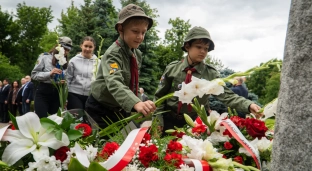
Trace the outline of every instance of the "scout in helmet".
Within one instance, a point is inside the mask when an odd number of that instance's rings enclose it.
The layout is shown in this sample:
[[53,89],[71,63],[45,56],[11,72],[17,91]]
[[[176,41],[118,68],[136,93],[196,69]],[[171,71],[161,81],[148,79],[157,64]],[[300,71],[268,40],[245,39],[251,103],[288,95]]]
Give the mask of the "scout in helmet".
[[[173,61],[167,66],[162,76],[158,89],[155,94],[155,100],[156,100],[170,93],[180,90],[182,82],[186,84],[190,83],[192,76],[202,79],[211,80],[218,78],[220,73],[212,66],[208,65],[203,62],[209,51],[214,50],[215,45],[210,36],[209,32],[205,29],[201,27],[194,27],[189,32],[186,37],[182,47],[183,51],[187,52],[187,56],[180,61]],[[167,111],[170,111],[159,117],[160,122],[160,126],[164,131],[176,127],[182,128],[186,123],[186,122],[182,114],[187,113],[194,121],[198,116],[195,111],[190,109],[188,105],[180,103],[178,97],[173,97],[165,101],[164,104],[156,109],[155,113]],[[249,100],[237,95],[232,91],[226,87],[224,87],[224,93],[215,97],[226,105],[239,111],[243,111],[245,113],[249,113],[251,112],[255,114],[260,110],[260,107]],[[210,111],[209,102],[209,95],[205,95],[201,98],[197,97],[200,104],[205,106],[206,111]]]
[[154,103],[148,100],[143,103],[138,96],[138,72],[142,62],[141,52],[137,49],[144,39],[145,33],[153,26],[153,20],[145,14],[144,10],[139,6],[133,4],[129,4],[122,9],[119,14],[119,20],[114,27],[119,34],[119,37],[108,49],[105,53],[101,61],[96,79],[91,85],[91,94],[86,103],[86,110],[96,122],[98,122],[100,127],[104,128],[108,125],[101,119],[108,117],[111,121],[115,122],[119,120],[115,113],[119,113],[125,117],[129,116],[132,110],[142,113],[145,115],[153,112],[156,108]]

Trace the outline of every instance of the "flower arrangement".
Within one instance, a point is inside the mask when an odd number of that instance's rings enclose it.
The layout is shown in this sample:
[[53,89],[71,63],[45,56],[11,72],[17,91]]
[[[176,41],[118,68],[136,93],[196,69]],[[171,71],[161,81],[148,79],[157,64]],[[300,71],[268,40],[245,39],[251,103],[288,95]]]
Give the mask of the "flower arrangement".
[[[219,114],[213,110],[207,118],[205,109],[194,97],[206,94],[218,94],[223,93],[224,82],[220,79],[210,81],[197,79],[193,76],[191,84],[183,84],[181,91],[165,96],[154,103],[158,105],[166,99],[176,96],[184,103],[189,103],[199,116],[194,122],[186,113],[184,116],[187,123],[183,128],[177,128],[173,130],[166,130],[173,135],[161,138],[157,134],[157,123],[153,121],[150,127],[144,127],[132,130],[125,139],[119,134],[111,135],[128,122],[141,116],[141,114],[136,114],[112,124],[106,128],[100,130],[95,122],[84,111],[71,111],[59,112],[46,118],[39,119],[35,113],[28,113],[22,116],[15,117],[11,115],[12,125],[0,129],[1,146],[0,151],[1,160],[0,165],[2,170],[14,170],[59,171],[63,170],[76,171],[97,170],[101,171],[110,170],[139,171],[144,170],[148,171],[167,170],[171,171],[180,170],[186,171],[201,170],[207,171],[236,170],[260,170],[262,162],[269,162],[271,158],[273,131],[271,126],[267,126],[266,121],[273,121],[268,119],[263,121],[252,118],[241,119],[232,112]],[[264,113],[269,116],[276,111],[276,100],[264,108]],[[100,139],[104,136],[109,136],[109,139]]]

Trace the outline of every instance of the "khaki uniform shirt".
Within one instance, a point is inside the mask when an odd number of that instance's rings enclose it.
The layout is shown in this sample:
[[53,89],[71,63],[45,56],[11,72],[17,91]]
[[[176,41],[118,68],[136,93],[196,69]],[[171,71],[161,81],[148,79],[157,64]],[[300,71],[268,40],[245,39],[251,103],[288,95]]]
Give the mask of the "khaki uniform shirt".
[[[159,87],[155,95],[155,100],[156,100],[170,93],[172,93],[181,89],[182,82],[185,80],[186,74],[187,73],[183,70],[189,66],[187,58],[182,59],[184,60],[179,61],[175,61],[169,64],[166,68],[162,77],[160,81]],[[230,90],[226,87],[224,87],[224,93],[221,94],[215,97],[226,105],[239,111],[249,113],[249,105],[253,103],[253,102],[237,95]],[[198,71],[193,72],[192,75],[198,78],[202,79],[211,80],[219,78],[219,74],[217,70],[213,67],[202,62],[193,67]],[[158,107],[155,113],[163,111],[170,110],[170,114],[177,114],[178,103],[179,101],[178,97],[172,97],[164,102],[161,106]],[[205,95],[201,98],[197,97],[200,104],[204,105],[206,110],[209,111],[209,95]],[[193,109],[190,113],[186,104],[184,104],[180,110],[180,114],[186,113],[190,115],[193,119],[197,114]],[[159,118],[162,123],[162,118]],[[165,115],[169,113],[164,113]]]
[[100,103],[109,108],[121,108],[127,112],[130,113],[135,104],[141,101],[134,93],[129,87],[131,78],[130,61],[133,53],[136,57],[138,65],[138,70],[141,66],[142,58],[141,53],[138,49],[134,49],[132,52],[125,42],[120,38],[118,38],[118,44],[115,42],[108,48],[101,60],[98,72],[96,76],[96,80],[91,84],[91,93],[94,98]]

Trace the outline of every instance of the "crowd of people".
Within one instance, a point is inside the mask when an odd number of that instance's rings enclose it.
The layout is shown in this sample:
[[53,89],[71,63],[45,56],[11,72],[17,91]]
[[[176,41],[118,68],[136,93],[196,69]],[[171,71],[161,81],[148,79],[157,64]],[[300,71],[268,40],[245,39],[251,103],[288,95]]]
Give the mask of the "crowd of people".
[[[97,57],[93,52],[96,47],[96,42],[92,37],[87,36],[80,42],[81,52],[70,59],[68,63],[60,67],[57,57],[59,53],[58,44],[54,46],[51,50],[40,55],[36,64],[31,74],[31,78],[39,82],[34,97],[32,97],[34,89],[29,76],[27,76],[21,80],[21,87],[18,81],[14,81],[10,87],[8,79],[3,80],[0,97],[1,117],[3,122],[9,121],[5,112],[9,109],[13,113],[18,109],[23,114],[29,111],[29,104],[34,98],[34,109],[36,114],[41,118],[58,111],[60,104],[58,92],[52,82],[58,82],[58,85],[67,83],[68,87],[67,109],[84,109],[102,128],[108,126],[102,118],[107,117],[114,122],[120,119],[115,114],[116,111],[124,117],[128,117],[132,111],[139,112],[145,115],[155,112],[170,111],[159,118],[161,122],[160,128],[169,129],[186,124],[182,116],[183,113],[189,113],[193,120],[197,114],[193,111],[189,112],[187,105],[180,103],[178,98],[174,97],[164,102],[164,104],[157,108],[154,103],[144,93],[144,89],[139,87],[139,72],[142,62],[142,55],[138,48],[143,41],[146,33],[153,25],[153,19],[146,15],[143,9],[139,6],[133,4],[129,4],[122,9],[119,14],[119,19],[115,26],[115,28],[119,35],[118,39],[108,48],[103,56],[99,65],[95,80],[92,80],[95,64]],[[188,55],[179,61],[174,61],[167,66],[160,80],[159,88],[155,94],[155,100],[180,89],[179,85],[183,82],[188,83],[192,75],[202,79],[212,80],[218,77],[218,71],[213,67],[203,62],[209,51],[214,50],[215,46],[209,33],[205,28],[199,27],[194,27],[189,32],[185,38],[181,48]],[[229,89],[225,87],[225,93],[215,96],[227,105],[246,113],[254,113],[257,117],[262,115],[258,113],[260,107],[244,97],[239,96]],[[59,43],[65,50],[64,56],[68,61],[68,54],[72,47],[73,43],[69,37],[64,36],[59,38]],[[208,94],[199,99],[200,104],[204,104],[209,112],[209,105]]]

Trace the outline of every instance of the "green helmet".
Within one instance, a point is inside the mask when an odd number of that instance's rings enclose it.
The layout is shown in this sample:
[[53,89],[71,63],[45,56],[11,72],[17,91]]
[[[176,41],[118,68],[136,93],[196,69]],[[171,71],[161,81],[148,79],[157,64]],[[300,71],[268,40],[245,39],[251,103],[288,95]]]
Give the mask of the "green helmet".
[[188,33],[185,39],[182,47],[181,47],[183,51],[187,52],[186,51],[185,47],[184,49],[185,44],[191,40],[196,39],[207,39],[211,42],[210,43],[209,47],[208,52],[212,50],[214,50],[214,45],[215,47],[214,43],[211,38],[209,32],[205,29],[201,27],[196,26],[192,28]]

